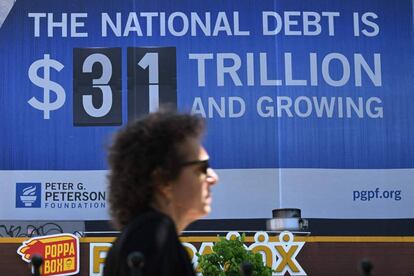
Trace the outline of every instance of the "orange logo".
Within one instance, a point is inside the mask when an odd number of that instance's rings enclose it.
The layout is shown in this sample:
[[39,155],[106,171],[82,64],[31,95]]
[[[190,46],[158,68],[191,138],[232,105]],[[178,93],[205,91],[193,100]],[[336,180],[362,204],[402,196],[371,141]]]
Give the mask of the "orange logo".
[[18,248],[17,253],[23,257],[21,259],[29,263],[33,255],[38,255],[42,256],[43,262],[41,268],[41,275],[47,276],[48,275],[73,275],[79,273],[79,238],[71,234],[59,234],[33,238],[23,242],[23,245]]

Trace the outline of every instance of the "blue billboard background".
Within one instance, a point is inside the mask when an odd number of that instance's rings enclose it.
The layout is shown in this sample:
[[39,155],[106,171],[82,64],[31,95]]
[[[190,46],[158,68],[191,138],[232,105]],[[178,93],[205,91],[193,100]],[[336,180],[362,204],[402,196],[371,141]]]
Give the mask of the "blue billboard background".
[[[225,116],[221,117],[215,112],[207,114],[208,132],[204,142],[213,158],[213,165],[219,169],[236,168],[330,168],[359,169],[414,168],[414,109],[410,106],[414,98],[413,12],[412,1],[364,1],[311,1],[226,1],[183,1],[175,2],[151,1],[17,1],[0,30],[0,112],[0,152],[0,170],[106,170],[106,147],[118,126],[74,126],[73,89],[73,48],[121,48],[121,73],[122,125],[128,122],[127,109],[127,47],[176,47],[177,108],[183,111],[192,111],[198,96],[207,113],[209,97],[219,103],[222,97],[226,106]],[[217,35],[204,35],[199,28],[194,36],[189,33],[176,37],[167,31],[164,37],[160,31],[158,17],[154,17],[152,35],[148,35],[143,18],[139,22],[144,33],[141,37],[134,32],[118,37],[110,30],[106,37],[102,36],[101,16],[105,12],[115,21],[117,11],[121,13],[122,25],[126,25],[129,12],[150,12],[171,14],[177,11],[189,16],[193,11],[202,17],[206,12],[210,13],[213,27],[219,12],[226,12],[231,32],[219,31]],[[320,36],[286,35],[284,26],[278,35],[263,35],[263,11],[272,11],[283,15],[287,11],[337,12],[341,14],[334,19],[334,34],[330,36],[327,17],[322,17]],[[365,107],[368,98],[375,97],[382,101],[376,105],[383,109],[383,116],[375,118],[368,116],[365,109],[361,118],[353,112],[351,116],[317,116],[315,110],[308,116],[299,116],[294,111],[294,101],[299,97],[336,99],[349,97],[357,103],[360,97]],[[50,119],[44,119],[44,113],[32,107],[28,102],[32,97],[42,100],[44,89],[34,84],[28,76],[29,69],[35,61],[44,59],[46,54],[64,66],[60,71],[51,69],[48,77],[39,73],[39,77],[58,84],[64,89],[66,98],[62,106],[50,112]],[[78,28],[79,32],[88,33],[88,37],[71,37],[71,24],[67,25],[67,36],[63,37],[60,28],[55,28],[49,37],[45,16],[40,19],[39,36],[35,36],[34,18],[29,13],[52,13],[55,21],[61,20],[62,13],[66,13],[70,23],[70,14],[83,13],[88,16],[80,19],[85,25]],[[350,62],[350,76],[346,84],[336,87],[327,83],[322,72],[322,59],[331,53],[339,53]],[[377,52],[381,58],[381,85],[375,85],[366,72],[362,72],[361,86],[355,85],[354,54],[360,54],[365,58],[370,68],[374,68],[374,56]],[[241,65],[236,74],[241,84],[229,74],[225,74],[223,86],[217,79],[217,57],[225,52],[240,57]],[[291,118],[282,110],[282,116],[264,117],[257,112],[258,100],[262,97],[273,99],[273,104],[268,101],[262,104],[276,109],[276,97],[293,100]],[[377,25],[379,33],[373,37],[354,34],[353,13],[374,13],[378,18],[368,17],[368,21],[376,24],[359,24],[371,34]],[[282,79],[282,85],[261,85],[260,53],[267,53],[267,79]],[[188,58],[190,54],[211,54],[213,58],[205,60],[205,85],[200,87],[197,60]],[[242,116],[233,118],[229,116],[228,102],[231,97],[242,99],[246,109]],[[291,53],[292,76],[296,79],[307,80],[307,85],[286,85],[286,58],[285,53]],[[334,60],[328,67],[332,80],[337,81],[344,75],[338,60]],[[310,85],[310,53],[316,53],[317,84]],[[301,16],[292,16],[292,31],[303,31]],[[254,84],[247,72],[247,62],[253,68]],[[240,31],[250,31],[249,35],[235,35],[237,25]],[[306,112],[306,101],[302,101],[298,107],[301,112]],[[225,59],[224,66],[232,67],[232,59]],[[234,12],[239,12],[238,25],[234,22]],[[50,102],[56,101],[57,96],[51,91]],[[176,28],[182,28],[182,21],[175,20]]]

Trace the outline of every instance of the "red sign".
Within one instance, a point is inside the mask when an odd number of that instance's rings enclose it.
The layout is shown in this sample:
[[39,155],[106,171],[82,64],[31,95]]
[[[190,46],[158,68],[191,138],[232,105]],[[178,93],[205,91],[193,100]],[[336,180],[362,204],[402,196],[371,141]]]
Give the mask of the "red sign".
[[41,275],[47,276],[48,275],[73,275],[78,273],[80,268],[79,261],[79,238],[71,234],[58,234],[54,235],[33,238],[23,242],[23,245],[18,248],[17,253],[22,256],[23,260],[29,263],[34,255],[38,255],[42,256],[43,262],[41,268]]

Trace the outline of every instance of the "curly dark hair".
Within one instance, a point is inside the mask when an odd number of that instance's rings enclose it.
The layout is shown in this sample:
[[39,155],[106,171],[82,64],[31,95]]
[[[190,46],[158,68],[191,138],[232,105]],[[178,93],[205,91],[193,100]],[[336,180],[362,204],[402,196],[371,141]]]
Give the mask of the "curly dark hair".
[[109,181],[109,196],[110,212],[115,227],[121,229],[143,210],[149,207],[154,198],[155,187],[154,172],[165,182],[176,179],[181,171],[181,163],[186,157],[182,146],[188,138],[200,138],[204,130],[204,123],[203,119],[194,115],[177,113],[170,111],[159,111],[148,115],[142,119],[132,122],[118,132],[112,145],[109,149],[109,155],[108,159],[110,170],[108,177]]

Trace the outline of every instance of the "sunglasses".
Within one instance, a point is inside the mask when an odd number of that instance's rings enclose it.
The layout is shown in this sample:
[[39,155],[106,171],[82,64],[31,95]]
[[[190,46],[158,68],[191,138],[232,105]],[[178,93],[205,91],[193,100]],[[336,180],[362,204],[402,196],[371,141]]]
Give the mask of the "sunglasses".
[[208,159],[204,160],[198,160],[188,161],[181,163],[181,167],[183,167],[195,165],[200,165],[200,170],[205,174],[207,174],[208,168],[210,168],[209,161]]

